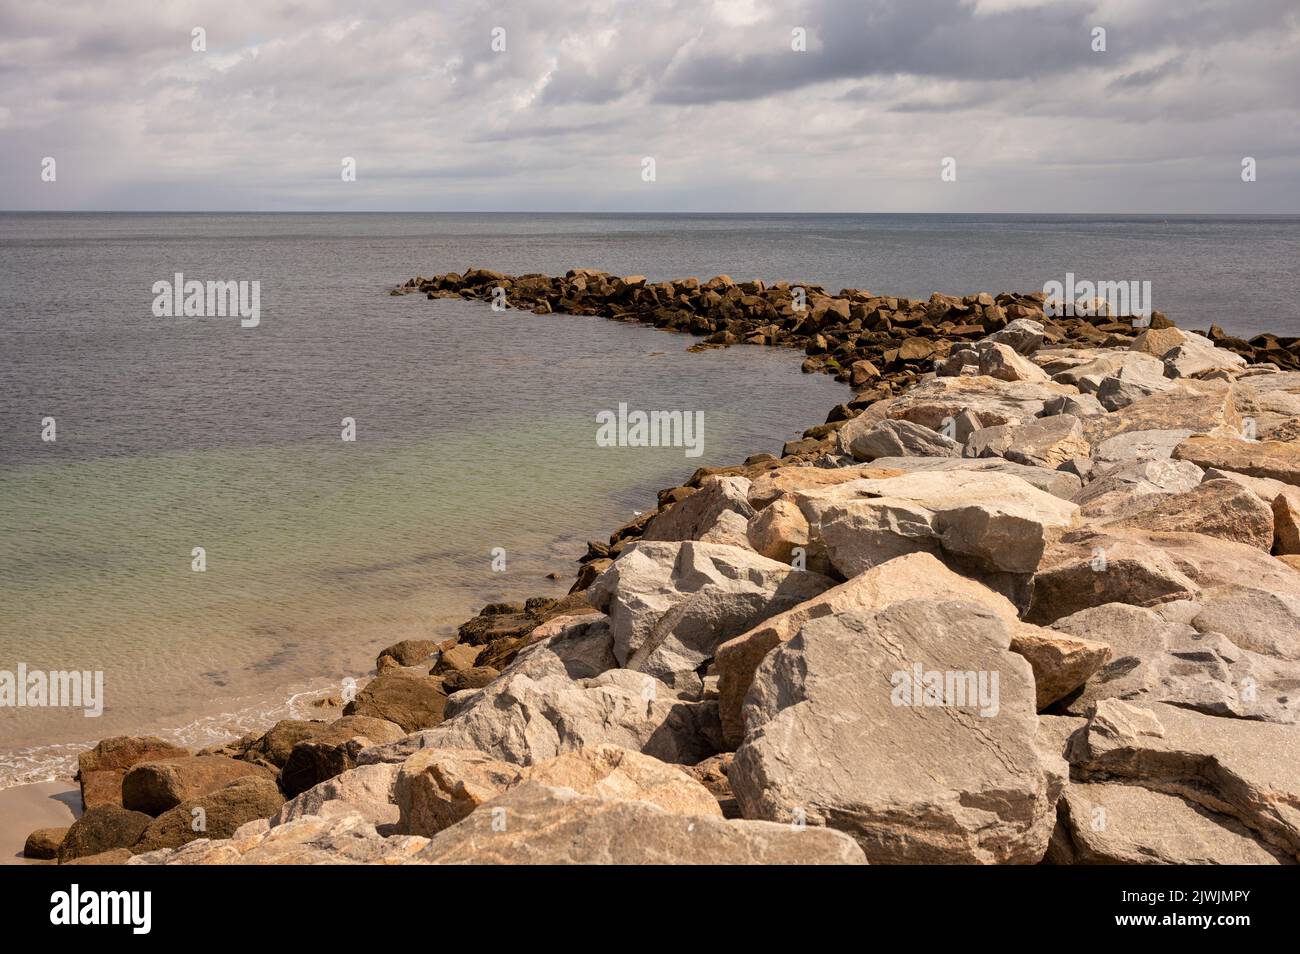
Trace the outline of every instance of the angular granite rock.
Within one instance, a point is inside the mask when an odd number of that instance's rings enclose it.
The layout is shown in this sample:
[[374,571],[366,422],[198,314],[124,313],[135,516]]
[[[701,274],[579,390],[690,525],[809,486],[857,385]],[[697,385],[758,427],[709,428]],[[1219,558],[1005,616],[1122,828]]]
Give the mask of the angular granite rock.
[[391,744],[362,751],[357,763],[400,762],[422,748],[451,748],[477,750],[505,762],[528,766],[574,749],[609,743],[648,754],[667,762],[692,764],[720,751],[722,742],[716,702],[684,702],[674,697],[671,689],[646,674],[617,668],[592,678],[571,679],[558,657],[547,655],[519,661],[492,683],[474,693],[443,724]]
[[1232,817],[1216,813],[1186,799],[1130,784],[1076,782],[1067,787],[1059,803],[1059,826],[1047,859],[1053,864],[1295,864],[1294,859],[1260,841],[1251,831]]
[[1085,731],[1073,737],[1068,759],[1084,779],[1116,780],[1183,797],[1211,811],[1232,816],[1266,842],[1294,857],[1300,857],[1300,726],[1213,717],[1158,703],[1143,707],[1111,699],[1099,701]]
[[790,640],[806,622],[846,611],[871,612],[901,601],[918,598],[955,599],[985,605],[1010,624],[1016,621],[1016,608],[1002,595],[975,581],[955,573],[929,553],[912,553],[882,563],[819,595],[785,612],[769,618],[750,630],[718,646],[715,663],[719,677],[719,709],[724,741],[733,749],[743,741],[742,707],[759,665],[771,650]]
[[588,591],[592,604],[609,615],[616,657],[623,667],[652,675],[682,693],[697,696],[703,685],[699,669],[713,655],[719,643],[752,627],[757,622],[816,595],[833,585],[833,581],[814,572],[797,570],[747,550],[711,544],[640,541],[627,549]]
[[962,458],[880,458],[871,465],[886,472],[876,473],[861,472],[858,477],[879,479],[923,471],[951,471],[986,472],[1006,474],[1020,478],[1040,490],[1065,500],[1072,500],[1081,490],[1080,478],[1073,474],[1040,466],[1032,466],[1013,462],[1000,457]]
[[374,826],[359,815],[350,814],[331,817],[305,816],[270,829],[252,830],[246,835],[226,840],[197,840],[176,849],[164,849],[137,855],[129,863],[133,865],[161,864],[168,865],[258,864],[271,865],[406,864],[428,844],[428,839],[416,836],[382,836]]
[[1037,567],[1050,533],[1076,524],[1078,507],[1033,487],[1018,477],[997,473],[954,470],[911,473],[902,477],[856,481],[816,495],[799,495],[797,499],[835,570],[847,579],[888,560],[912,552],[941,553],[968,558],[994,572],[1029,574]]
[[1165,532],[1194,532],[1255,547],[1267,553],[1272,549],[1274,530],[1274,509],[1262,501],[1255,493],[1229,480],[1207,480],[1182,493],[1145,496],[1135,509],[1129,509],[1117,516],[1096,521],[1098,526],[1117,526]]
[[752,548],[762,556],[784,563],[790,564],[795,548],[800,547],[806,551],[809,543],[809,527],[806,519],[793,499],[783,497],[772,502],[749,521],[746,530],[747,541]]
[[1078,689],[1111,658],[1111,647],[1103,642],[1064,635],[1060,633],[1027,624],[1014,625],[1010,649],[1028,660],[1033,671],[1035,684],[1035,705],[1037,710],[1042,710]]
[[1253,477],[1274,479],[1291,485],[1300,485],[1300,443],[1273,441],[1252,441],[1226,436],[1193,435],[1181,443],[1173,453],[1174,459],[1189,461],[1201,467],[1227,470]]
[[307,816],[317,816],[330,818],[357,814],[371,824],[381,828],[394,825],[398,821],[399,813],[397,805],[392,802],[392,792],[399,767],[393,763],[358,766],[322,782],[284,803],[269,819],[269,827],[276,827]]
[[869,462],[882,457],[954,457],[960,455],[961,447],[955,440],[925,426],[907,421],[889,419],[877,422],[865,421],[860,417],[848,422],[838,433],[837,437],[841,451],[860,461]]
[[722,816],[717,800],[701,783],[683,769],[617,746],[598,745],[565,753],[529,768],[498,761],[478,752],[433,749],[416,752],[401,765],[393,793],[401,815],[396,829],[402,833],[432,836],[469,816],[471,812],[514,786],[529,781],[605,799],[635,800],[650,803],[675,814]]
[[716,526],[722,515],[731,510],[747,521],[755,512],[748,500],[750,481],[744,477],[715,475],[705,478],[696,492],[656,515],[648,524],[641,539],[663,541],[680,541],[696,540]]
[[[797,634],[763,660],[745,705],[746,737],[728,774],[745,817],[831,827],[853,835],[872,863],[1036,863],[1044,854],[1054,822],[1061,781],[1059,769],[1048,770],[1034,740],[1038,729],[1030,664],[1008,649],[1012,629],[990,610],[977,604],[913,599],[871,614],[845,612],[804,623]],[[918,685],[915,697],[909,691],[915,667],[937,675],[943,694],[926,699]]]
[[586,796],[534,782],[524,782],[477,809],[464,820],[437,834],[414,860],[418,864],[602,864],[625,865],[672,864],[863,864],[863,854],[854,841],[835,831],[801,830],[786,825],[749,821],[729,821],[714,815],[693,816],[674,814],[647,802]]
[[1194,596],[1202,589],[1250,580],[1257,588],[1284,595],[1300,595],[1299,580],[1290,568],[1254,547],[1195,533],[1177,533],[1113,527],[1102,529],[1085,529],[1063,533],[1047,550],[1034,577],[1032,600],[1024,618],[1041,626],[1089,607],[1115,602],[1144,607]]
[[1016,463],[1054,470],[1064,462],[1077,457],[1088,457],[1092,448],[1084,437],[1079,419],[1069,414],[1059,414],[1019,424],[982,428],[971,434],[966,443],[964,456],[977,458],[1000,457]]
[[1085,716],[1101,699],[1114,698],[1136,703],[1165,702],[1211,714],[1285,723],[1300,722],[1300,707],[1295,704],[1295,686],[1300,683],[1300,600],[1240,586],[1222,586],[1201,591],[1193,600],[1172,601],[1148,609],[1109,603],[1059,619],[1052,628],[1082,638],[1106,639],[1113,649],[1113,659],[1063,706],[1067,712]]

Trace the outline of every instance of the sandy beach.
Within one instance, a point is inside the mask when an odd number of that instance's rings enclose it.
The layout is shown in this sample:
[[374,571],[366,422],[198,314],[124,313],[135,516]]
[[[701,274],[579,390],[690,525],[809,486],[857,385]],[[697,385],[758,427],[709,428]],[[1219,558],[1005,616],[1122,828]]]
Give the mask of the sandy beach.
[[36,783],[0,790],[0,864],[50,864],[54,862],[35,861],[21,857],[27,835],[39,828],[70,826],[81,813],[81,800],[78,787],[69,780],[55,780]]

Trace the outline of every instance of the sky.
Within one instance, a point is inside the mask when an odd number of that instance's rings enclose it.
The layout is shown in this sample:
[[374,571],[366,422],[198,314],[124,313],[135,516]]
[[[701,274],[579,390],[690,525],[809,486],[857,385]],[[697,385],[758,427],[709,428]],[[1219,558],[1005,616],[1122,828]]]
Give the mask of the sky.
[[[437,3],[396,0],[112,0],[0,0],[0,210],[54,210],[1296,213],[1300,211],[1300,0],[502,0]],[[1245,158],[1254,159],[1255,180],[1241,178]],[[354,160],[355,180],[344,177],[345,159]]]

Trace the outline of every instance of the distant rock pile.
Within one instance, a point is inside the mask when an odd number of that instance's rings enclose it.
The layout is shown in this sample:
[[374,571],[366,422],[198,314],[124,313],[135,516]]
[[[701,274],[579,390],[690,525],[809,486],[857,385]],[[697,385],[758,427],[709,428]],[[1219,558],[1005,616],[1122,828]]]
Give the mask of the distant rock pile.
[[[589,548],[573,591],[565,600],[491,605],[446,643],[401,642],[379,653],[377,674],[336,722],[289,722],[197,756],[151,739],[109,739],[82,757],[80,778],[89,809],[67,834],[34,832],[33,848],[70,860],[145,863],[667,863],[1294,864],[1300,857],[1300,382],[1293,341],[1219,341],[1179,330],[1160,316],[1143,330],[1118,320],[1043,321],[1040,297],[1003,295],[913,302],[805,287],[807,310],[793,310],[792,286],[715,280],[660,283],[575,270],[563,279],[478,272],[413,281],[397,291],[491,299],[499,286],[512,304],[636,319],[705,335],[710,343],[790,344],[861,390],[802,441],[734,467],[700,470],[685,484],[660,493],[659,507]],[[180,824],[203,808],[207,831]]]

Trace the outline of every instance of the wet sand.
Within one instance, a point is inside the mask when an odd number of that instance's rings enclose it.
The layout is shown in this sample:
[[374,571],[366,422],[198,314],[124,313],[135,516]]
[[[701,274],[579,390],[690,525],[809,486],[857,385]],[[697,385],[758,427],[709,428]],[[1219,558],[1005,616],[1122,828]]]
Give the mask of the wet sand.
[[57,780],[30,784],[0,790],[0,864],[50,864],[54,862],[31,861],[22,857],[23,847],[27,837],[33,830],[40,828],[70,826],[81,813],[81,799],[78,787],[69,780]]

